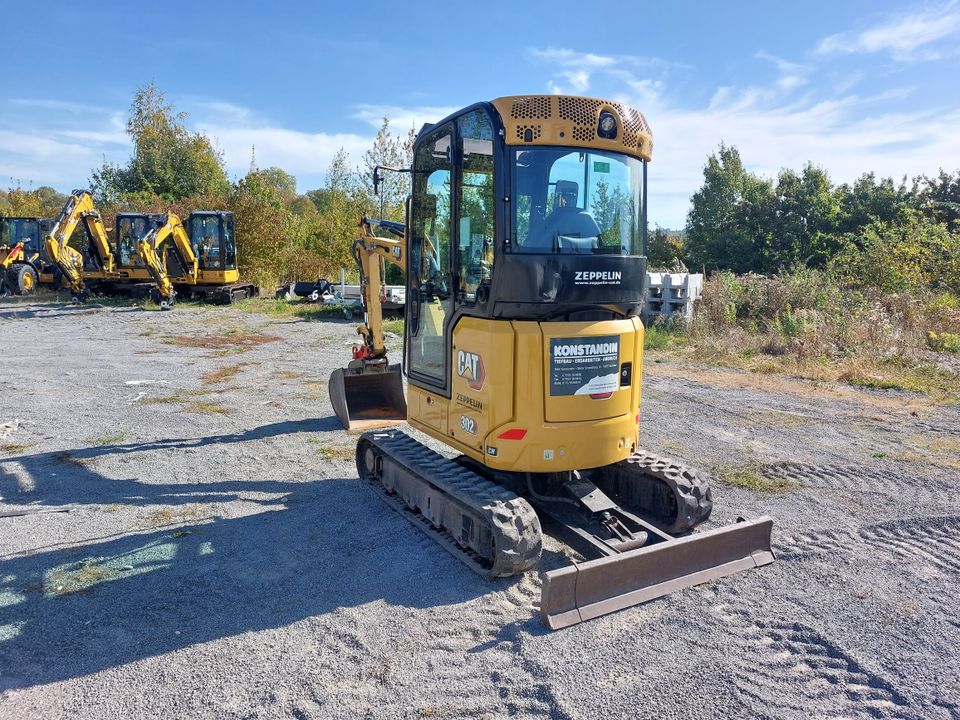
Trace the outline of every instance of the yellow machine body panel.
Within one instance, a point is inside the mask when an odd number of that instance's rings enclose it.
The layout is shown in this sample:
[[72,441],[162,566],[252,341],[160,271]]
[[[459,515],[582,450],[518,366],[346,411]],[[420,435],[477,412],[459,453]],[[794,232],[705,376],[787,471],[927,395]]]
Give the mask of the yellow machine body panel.
[[[505,134],[504,142],[508,145],[539,145],[604,149],[621,152],[647,161],[651,159],[653,144],[652,132],[642,113],[621,103],[595,98],[554,95],[505,96],[492,101],[503,122]],[[609,139],[598,137],[596,130],[598,117],[605,112],[610,113],[617,119],[620,130],[614,138]]]
[[235,283],[239,281],[239,272],[236,268],[226,270],[199,270],[195,281],[188,277],[176,277],[172,278],[174,284],[197,285],[227,285]]
[[[451,398],[409,383],[408,421],[414,426],[489,467],[514,472],[556,472],[605,466],[624,460],[636,449],[642,375],[643,329],[638,318],[592,322],[541,322],[492,320],[464,317],[453,331]],[[607,369],[601,384],[581,381],[586,375],[597,377],[596,368]],[[621,369],[627,368],[626,384],[621,384]]]

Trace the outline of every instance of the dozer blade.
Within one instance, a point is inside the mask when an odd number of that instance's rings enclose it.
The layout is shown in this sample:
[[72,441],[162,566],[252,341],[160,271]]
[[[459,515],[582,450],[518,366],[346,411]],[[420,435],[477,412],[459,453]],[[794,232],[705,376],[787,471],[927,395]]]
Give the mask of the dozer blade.
[[672,592],[726,576],[744,570],[769,564],[775,560],[771,547],[772,517],[763,517],[710,531],[659,543],[620,554],[572,565],[545,573],[541,599],[541,619],[552,630],[563,628],[666,595]]
[[391,365],[385,370],[370,370],[338,369],[333,372],[328,383],[330,399],[336,415],[348,431],[357,432],[386,427],[403,423],[407,417],[407,408],[403,390],[402,376],[399,365]]

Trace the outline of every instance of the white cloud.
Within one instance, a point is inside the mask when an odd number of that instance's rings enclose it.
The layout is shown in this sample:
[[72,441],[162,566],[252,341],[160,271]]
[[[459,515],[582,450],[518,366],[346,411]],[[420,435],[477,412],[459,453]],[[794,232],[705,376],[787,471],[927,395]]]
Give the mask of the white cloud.
[[108,113],[109,109],[101,106],[72,102],[54,99],[43,99],[16,98],[8,100],[11,104],[22,107],[33,108],[54,111],[65,111],[73,114],[88,113]]
[[759,51],[754,55],[759,59],[773,63],[777,68],[780,74],[776,82],[779,87],[785,90],[792,90],[808,83],[807,76],[809,68],[801,64],[789,61],[764,51]]
[[754,172],[773,178],[784,166],[799,170],[808,160],[826,169],[834,182],[851,182],[864,172],[874,171],[880,176],[906,177],[937,171],[947,158],[960,158],[960,136],[955,132],[960,120],[960,108],[948,113],[932,111],[899,112],[870,109],[876,98],[853,98],[778,105],[739,102],[737,98],[702,109],[674,107],[648,116],[656,141],[650,172],[650,218],[670,227],[683,226],[691,195],[703,182],[702,170],[708,155],[715,152],[720,142],[737,146],[747,168]]
[[[590,89],[594,75],[601,71],[604,75],[619,76],[629,85],[635,83],[633,72],[639,70],[654,70],[661,72],[676,69],[686,69],[688,66],[654,57],[630,55],[602,55],[565,48],[528,48],[527,52],[529,57],[538,63],[552,68],[552,76],[546,83],[548,91],[554,94],[583,94]],[[653,80],[642,81],[652,88],[660,83]]]
[[599,55],[591,53],[584,53],[565,48],[548,48],[544,49],[532,48],[528,51],[534,58],[563,67],[596,68],[613,66],[617,62],[615,57]]
[[[590,83],[596,94],[633,105],[646,114],[655,138],[649,190],[651,221],[670,227],[683,227],[691,195],[702,185],[704,164],[721,142],[737,146],[750,171],[774,178],[782,168],[800,169],[808,160],[828,170],[834,182],[851,182],[864,172],[874,171],[881,176],[903,177],[936,172],[947,159],[960,158],[960,108],[902,110],[913,87],[892,87],[882,93],[865,97],[849,92],[860,80],[860,74],[824,75],[814,57],[804,64],[759,51],[756,59],[774,64],[778,76],[765,84],[744,85],[734,82],[717,88],[706,101],[695,103],[671,96],[666,73],[638,73],[618,65],[595,64]],[[547,80],[549,86],[569,91],[564,69],[554,69]],[[552,49],[554,57],[572,60],[577,52]],[[813,87],[812,79],[824,80]]]
[[[218,99],[186,97],[177,104],[188,110],[188,127],[206,134],[223,154],[228,175],[235,180],[248,172],[253,147],[258,167],[279,166],[298,177],[301,190],[316,187],[323,181],[334,154],[342,148],[347,152],[353,164],[358,164],[364,151],[370,147],[384,115],[390,117],[393,134],[404,136],[409,128],[441,119],[454,111],[455,107],[357,105],[343,132],[313,132],[286,128],[248,108]],[[125,129],[125,112],[52,100],[30,99],[15,102],[20,108],[31,109],[43,122],[30,122],[30,116],[0,120],[0,180],[28,185],[52,184],[62,190],[87,182],[91,171],[105,160],[124,164],[130,153],[130,142]]]
[[384,117],[388,117],[390,121],[390,131],[396,135],[405,136],[408,130],[413,127],[417,133],[424,123],[435,123],[459,109],[455,106],[420,106],[408,107],[392,105],[383,105],[361,104],[355,107],[355,112],[352,117],[365,123],[376,130],[380,128]]
[[938,10],[901,15],[859,32],[844,32],[828,36],[819,43],[815,52],[820,55],[889,52],[896,60],[936,59],[943,56],[943,51],[927,46],[960,33],[960,11],[955,9],[956,2]]
[[296,176],[310,176],[312,180],[321,177],[326,172],[335,153],[342,147],[355,161],[372,142],[372,137],[348,133],[309,133],[274,126],[236,127],[208,124],[196,128],[207,134],[223,152],[228,172],[234,178],[244,176],[250,167],[251,150],[255,148],[257,166],[261,168],[277,166]]

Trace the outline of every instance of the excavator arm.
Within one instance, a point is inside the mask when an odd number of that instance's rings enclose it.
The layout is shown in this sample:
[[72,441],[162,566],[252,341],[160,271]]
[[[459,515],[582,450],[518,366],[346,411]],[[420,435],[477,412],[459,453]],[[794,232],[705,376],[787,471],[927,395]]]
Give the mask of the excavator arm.
[[[360,224],[362,235],[353,243],[353,254],[360,273],[361,292],[365,308],[365,323],[356,329],[363,339],[363,344],[354,348],[354,359],[376,359],[385,358],[386,352],[384,339],[382,303],[383,277],[381,270],[381,259],[403,268],[405,244],[404,225],[398,223],[363,217]],[[374,226],[378,226],[393,234],[393,238],[377,236],[373,231]]]
[[[360,222],[361,236],[353,243],[353,254],[360,272],[361,292],[365,307],[365,323],[356,328],[363,341],[353,348],[353,360],[346,368],[334,370],[328,385],[332,404],[337,416],[348,430],[354,431],[400,423],[406,421],[407,409],[399,364],[392,365],[387,361],[383,324],[382,297],[383,286],[382,261],[403,266],[406,247],[404,224],[364,218]],[[375,226],[387,231],[394,237],[384,237],[373,234]]]
[[69,288],[76,298],[83,300],[90,294],[84,285],[83,272],[83,255],[67,244],[78,224],[84,223],[92,243],[91,248],[102,269],[108,273],[113,271],[115,262],[106,231],[99,213],[95,207],[91,193],[84,190],[75,190],[67,201],[45,240],[45,248],[49,257],[61,272],[63,285]]
[[171,240],[189,278],[196,278],[198,271],[198,260],[193,250],[190,239],[177,214],[168,213],[164,222],[161,226],[150,231],[139,241],[137,250],[148,271],[156,282],[162,308],[169,309],[173,304],[176,293],[167,271],[166,264],[162,257],[162,246],[167,240]]

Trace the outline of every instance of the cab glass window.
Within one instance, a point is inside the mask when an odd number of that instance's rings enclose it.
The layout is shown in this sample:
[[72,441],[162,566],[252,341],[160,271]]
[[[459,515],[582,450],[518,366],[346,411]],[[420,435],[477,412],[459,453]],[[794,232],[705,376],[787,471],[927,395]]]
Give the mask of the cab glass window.
[[226,216],[224,220],[224,253],[225,269],[235,269],[237,264],[237,258],[236,239],[234,229],[234,217],[232,214]]
[[494,250],[494,182],[493,127],[487,112],[479,110],[463,116],[457,120],[461,143],[461,161],[457,181],[459,208],[456,261],[456,275],[459,303],[472,304],[483,298],[487,291],[479,289],[490,284],[493,270]]
[[200,270],[219,270],[221,266],[222,247],[221,238],[220,218],[215,215],[194,215],[190,221],[190,237]]
[[452,188],[452,130],[443,127],[419,143],[414,161],[414,171],[411,230],[409,243],[407,349],[409,370],[441,384],[445,378],[444,326],[453,309],[453,290],[451,286]]
[[7,246],[12,247],[18,243],[23,242],[24,251],[28,256],[39,251],[39,226],[37,220],[26,218],[9,218],[0,220],[0,246]]
[[641,160],[623,154],[566,148],[534,147],[513,150],[513,235],[516,251],[538,253],[572,253],[642,255],[641,225],[643,169]]

